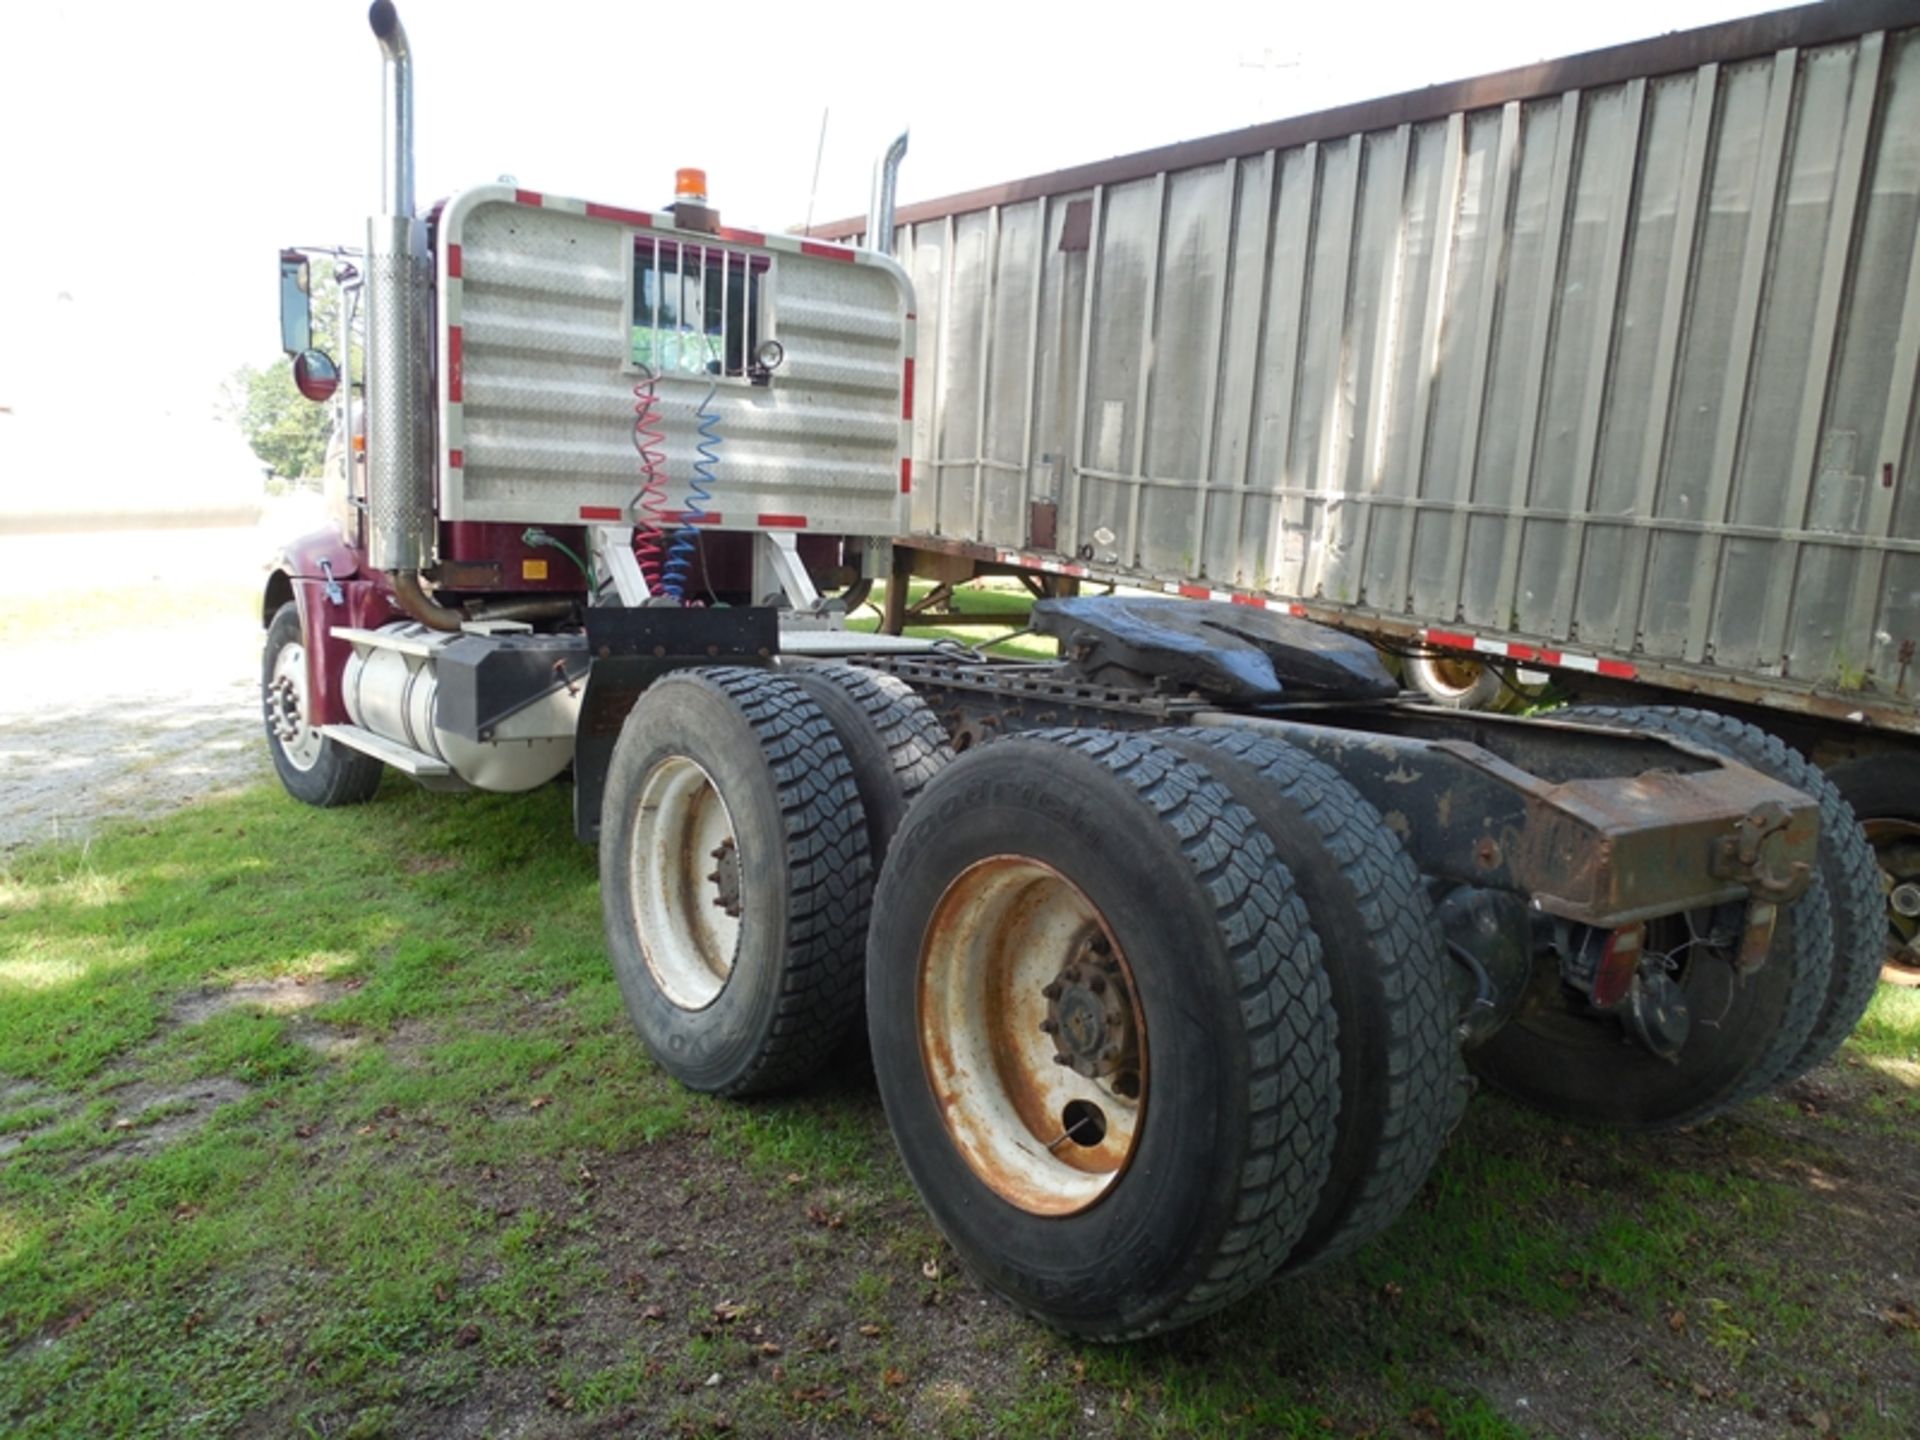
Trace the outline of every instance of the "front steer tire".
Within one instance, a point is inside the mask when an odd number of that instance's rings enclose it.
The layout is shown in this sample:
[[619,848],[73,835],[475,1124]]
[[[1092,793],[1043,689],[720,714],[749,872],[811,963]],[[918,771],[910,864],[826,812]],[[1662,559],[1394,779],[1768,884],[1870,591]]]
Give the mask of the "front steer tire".
[[767,670],[718,667],[677,671],[652,684],[628,714],[610,764],[603,804],[599,856],[606,941],[629,1016],[654,1058],[681,1083],[698,1091],[735,1096],[791,1087],[821,1067],[856,1017],[872,881],[865,822],[848,759],[823,713],[798,685]]
[[[868,954],[868,1017],[876,1076],[897,1148],[938,1226],[982,1281],[1042,1322],[1082,1338],[1115,1341],[1173,1329],[1227,1305],[1272,1277],[1304,1230],[1329,1170],[1339,1098],[1337,1026],[1319,946],[1290,877],[1249,813],[1203,768],[1149,737],[1059,730],[1012,738],[963,755],[927,786],[896,837],[878,887]],[[1084,1084],[1050,1052],[1079,1022],[1046,1036],[1035,1018],[1078,1001],[1111,1002],[1098,1056],[1137,1055],[1137,1066]],[[1058,967],[1071,981],[1051,994],[1038,983]],[[1075,1108],[1100,1116],[1097,1129],[1076,1130]],[[1048,1113],[1047,1096],[1080,1095]]]
[[266,633],[262,665],[262,705],[267,744],[276,773],[290,796],[321,809],[365,803],[380,787],[385,766],[380,761],[320,734],[311,714],[306,675],[304,638],[298,606],[290,600],[276,611]]

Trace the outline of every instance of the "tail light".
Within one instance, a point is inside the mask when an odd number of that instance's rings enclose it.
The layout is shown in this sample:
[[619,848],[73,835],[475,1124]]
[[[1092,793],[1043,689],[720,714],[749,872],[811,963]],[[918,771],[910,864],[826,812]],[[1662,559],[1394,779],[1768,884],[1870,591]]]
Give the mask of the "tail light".
[[1641,961],[1644,938],[1644,925],[1637,923],[1612,930],[1605,942],[1590,990],[1592,1003],[1598,1008],[1607,1009],[1619,1004],[1628,994]]

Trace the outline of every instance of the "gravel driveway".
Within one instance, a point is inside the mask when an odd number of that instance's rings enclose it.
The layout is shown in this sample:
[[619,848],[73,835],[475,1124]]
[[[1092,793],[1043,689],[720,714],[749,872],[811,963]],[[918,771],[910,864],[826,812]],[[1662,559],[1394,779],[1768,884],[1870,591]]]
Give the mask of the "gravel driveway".
[[289,501],[272,505],[257,528],[0,536],[0,855],[30,843],[84,837],[108,817],[151,814],[271,775],[260,737],[257,691],[262,632],[257,612],[266,563],[278,543],[318,523],[311,502]]

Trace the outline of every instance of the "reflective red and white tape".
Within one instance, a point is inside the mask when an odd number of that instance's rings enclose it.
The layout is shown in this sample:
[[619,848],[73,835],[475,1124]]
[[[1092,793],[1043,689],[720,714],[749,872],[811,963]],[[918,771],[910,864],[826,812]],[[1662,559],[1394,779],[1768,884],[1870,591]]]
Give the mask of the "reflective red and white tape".
[[1463,650],[1534,665],[1566,668],[1621,679],[1637,678],[1637,668],[1629,662],[1523,643],[1497,640],[1449,630],[1426,628],[1420,632],[1423,642],[1439,648]]

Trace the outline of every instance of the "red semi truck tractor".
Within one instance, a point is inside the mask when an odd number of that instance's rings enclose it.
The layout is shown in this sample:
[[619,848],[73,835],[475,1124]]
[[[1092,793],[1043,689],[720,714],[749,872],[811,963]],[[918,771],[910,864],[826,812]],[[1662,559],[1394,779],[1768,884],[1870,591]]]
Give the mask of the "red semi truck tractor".
[[1474,1078],[1574,1120],[1638,1129],[1696,1123],[1797,1076],[1832,1053],[1860,1016],[1880,958],[1873,857],[1830,785],[1757,730],[1679,711],[1652,728],[1460,713],[1404,696],[1368,642],[1282,611],[1168,597],[1048,598],[1033,627],[1060,642],[1055,662],[994,661],[962,648],[847,631],[844,613],[907,525],[916,301],[906,275],[885,254],[722,225],[693,173],[666,210],[632,209],[491,184],[419,210],[412,188],[411,55],[394,7],[371,9],[386,73],[385,187],[363,247],[330,250],[347,324],[340,363],[312,349],[309,251],[281,255],[283,325],[302,390],[337,409],[333,524],[287,547],[263,594],[266,742],[289,793],[319,807],[371,801],[389,767],[433,788],[519,791],[572,775],[578,837],[598,847],[608,954],[636,1030],[659,1065],[694,1089],[738,1097],[803,1082],[862,1022],[901,1157],[937,1222],[984,1282],[1048,1324],[1099,1339],[1184,1325],[1268,1281],[1348,1254],[1391,1223],[1419,1189]]

